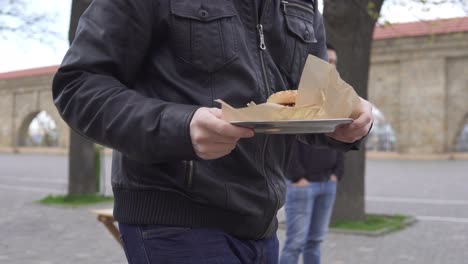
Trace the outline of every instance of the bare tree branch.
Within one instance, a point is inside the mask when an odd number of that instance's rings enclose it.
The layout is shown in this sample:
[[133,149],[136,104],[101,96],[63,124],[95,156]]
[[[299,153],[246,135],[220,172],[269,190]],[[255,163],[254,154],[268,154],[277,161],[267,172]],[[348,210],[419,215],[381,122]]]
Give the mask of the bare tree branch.
[[405,5],[417,3],[415,4],[421,4],[423,8],[425,8],[429,10],[431,8],[435,8],[442,5],[446,5],[449,4],[458,7],[463,10],[467,15],[468,13],[468,1],[464,0],[392,0],[393,3],[397,5]]
[[[403,7],[407,8],[412,17],[417,21],[425,22],[429,19],[421,17],[424,12],[430,12],[434,13],[444,7],[448,7],[454,10],[458,10],[456,15],[468,15],[468,0],[385,0],[385,9],[396,7]],[[380,13],[378,23],[380,25],[389,25],[393,24],[387,20],[390,18]]]
[[28,6],[28,2],[24,0],[0,0],[0,38],[6,39],[12,32],[17,36],[28,39],[35,39],[42,42],[48,43],[52,43],[55,39],[59,38],[59,34],[53,27],[49,26],[54,23],[57,17],[50,16],[50,14],[29,11]]

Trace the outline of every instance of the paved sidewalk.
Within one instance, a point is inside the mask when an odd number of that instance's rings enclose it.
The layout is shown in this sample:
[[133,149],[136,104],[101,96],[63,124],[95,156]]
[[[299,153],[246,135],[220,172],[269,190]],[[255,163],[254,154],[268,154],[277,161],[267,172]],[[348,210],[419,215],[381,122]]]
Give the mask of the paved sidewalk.
[[[421,161],[417,162],[403,161],[369,161],[367,165],[367,208],[369,212],[412,214],[419,219],[418,223],[408,229],[377,238],[352,235],[329,234],[323,247],[323,264],[394,264],[398,263],[445,264],[468,264],[468,181],[468,163],[464,161]],[[58,156],[20,155],[0,154],[0,263],[21,264],[36,263],[40,264],[65,263],[126,263],[124,253],[108,232],[89,210],[110,207],[111,203],[91,207],[69,208],[44,206],[34,202],[50,193],[63,193],[66,189],[66,179],[67,164],[66,157]],[[279,230],[281,244],[284,240],[284,230]],[[109,173],[109,164],[105,164]]]

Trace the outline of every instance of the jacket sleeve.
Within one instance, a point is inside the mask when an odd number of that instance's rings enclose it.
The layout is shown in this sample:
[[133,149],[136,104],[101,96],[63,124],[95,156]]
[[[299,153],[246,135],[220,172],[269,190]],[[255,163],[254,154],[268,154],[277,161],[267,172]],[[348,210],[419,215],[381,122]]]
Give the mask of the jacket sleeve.
[[61,116],[72,129],[92,141],[112,148],[135,160],[145,163],[154,163],[172,160],[188,160],[196,157],[192,147],[189,132],[189,124],[197,106],[177,104],[163,101],[145,96],[131,88],[141,69],[152,40],[154,13],[152,0],[95,0],[81,17],[74,40],[53,80],[53,100]]
[[337,155],[336,162],[333,172],[333,174],[335,174],[340,182],[343,178],[344,174],[344,153],[341,151],[337,151]]

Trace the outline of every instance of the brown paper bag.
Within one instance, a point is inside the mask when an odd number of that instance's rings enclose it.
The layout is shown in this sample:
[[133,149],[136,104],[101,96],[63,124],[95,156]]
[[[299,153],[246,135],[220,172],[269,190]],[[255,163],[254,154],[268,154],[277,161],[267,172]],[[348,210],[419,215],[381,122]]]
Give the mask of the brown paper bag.
[[360,111],[360,101],[358,96],[352,87],[341,79],[335,67],[332,65],[314,56],[309,55],[304,68],[298,90],[298,94],[296,100],[296,105],[293,107],[282,106],[277,104],[267,103],[260,104],[238,109],[232,107],[222,100],[217,100],[222,106],[223,119],[229,122],[236,121],[267,121],[290,120],[305,120],[324,119],[347,118],[357,116]]

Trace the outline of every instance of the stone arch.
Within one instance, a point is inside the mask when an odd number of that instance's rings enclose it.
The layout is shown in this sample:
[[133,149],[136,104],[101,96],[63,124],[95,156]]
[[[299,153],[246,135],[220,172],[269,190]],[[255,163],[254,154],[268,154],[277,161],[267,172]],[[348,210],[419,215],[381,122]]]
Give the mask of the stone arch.
[[468,152],[468,112],[466,112],[460,123],[459,127],[455,132],[454,140],[452,146],[452,150],[456,152]]
[[366,149],[373,151],[397,151],[397,143],[396,134],[390,122],[386,119],[384,115],[380,109],[374,105],[373,107],[374,123],[366,141]]
[[17,134],[17,140],[16,144],[18,147],[22,147],[27,146],[27,140],[29,133],[29,127],[34,118],[38,115],[40,111],[35,111],[26,115],[26,116],[22,121]]
[[[53,117],[46,111],[42,110],[43,111],[35,111],[31,112],[24,117],[19,127],[17,136],[18,134],[16,145],[19,147],[28,147],[40,145],[46,147],[57,147],[60,138],[56,137],[49,138],[54,135],[52,135],[51,131],[45,131],[49,133],[46,133],[40,137],[41,142],[38,144],[38,142],[34,142],[30,134],[30,127],[34,121],[37,116],[38,118],[41,114],[52,121],[56,132],[57,130],[57,124]],[[48,141],[44,143],[43,139],[44,140],[48,139],[43,137],[49,137]]]
[[52,94],[51,90],[47,90],[40,93],[40,102],[39,109],[46,111],[49,116],[54,120],[57,127],[59,134],[59,147],[64,149],[68,148],[69,142],[69,128],[67,124],[63,120],[56,108],[51,99],[52,98]]

